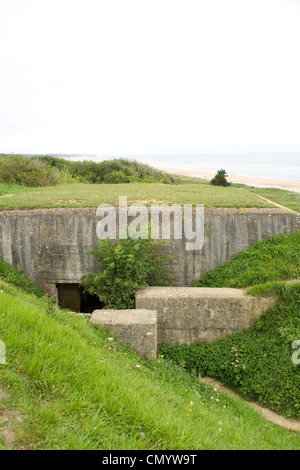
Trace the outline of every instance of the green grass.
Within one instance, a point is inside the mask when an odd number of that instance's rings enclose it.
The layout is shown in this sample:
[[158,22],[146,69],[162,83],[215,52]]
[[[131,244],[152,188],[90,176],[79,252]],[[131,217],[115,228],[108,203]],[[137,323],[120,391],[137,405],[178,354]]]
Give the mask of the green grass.
[[[6,365],[0,365],[0,388],[6,393],[0,402],[0,449],[79,449],[132,450],[253,449],[300,449],[300,434],[292,432],[267,421],[245,402],[217,392],[210,386],[206,386],[190,375],[182,367],[169,363],[163,358],[143,360],[131,350],[121,345],[114,339],[110,340],[105,330],[99,330],[92,326],[87,319],[71,312],[60,309],[47,299],[28,294],[16,287],[2,284],[0,288],[0,339],[6,343]],[[6,424],[15,434],[14,444],[9,445],[5,442],[1,414],[14,411],[20,419],[9,418]]]
[[24,275],[23,271],[15,269],[12,265],[0,259],[0,279],[23,290],[25,292],[36,296],[41,298],[43,295],[39,288],[30,280]]
[[[101,204],[106,203],[117,205],[119,196],[127,196],[130,203],[142,201],[147,204],[154,202],[187,204],[203,204],[209,207],[273,207],[272,203],[267,202],[256,196],[257,194],[298,212],[300,211],[300,194],[275,188],[256,188],[240,184],[233,184],[227,188],[210,185],[208,180],[203,179],[167,174],[146,164],[135,161],[123,159],[115,159],[101,162],[89,161],[76,162],[64,159],[47,156],[37,156],[30,158],[20,155],[4,155],[0,160],[0,210],[64,207],[96,207]],[[104,183],[121,183],[124,184],[104,184]]]
[[10,184],[0,183],[0,196],[11,195],[21,191],[26,191],[27,187],[26,189],[25,186],[14,184]]
[[293,234],[273,237],[262,241],[236,256],[230,261],[204,275],[195,285],[202,287],[223,287],[244,288],[252,286],[248,291],[249,295],[276,296],[278,300],[277,304],[259,319],[253,327],[212,343],[202,342],[191,345],[160,345],[160,353],[175,363],[183,366],[191,373],[211,376],[220,380],[226,385],[234,389],[247,400],[258,402],[264,406],[288,417],[300,419],[300,365],[292,362],[293,347],[293,342],[300,340],[300,281],[289,284],[281,281],[300,279],[300,232]]
[[230,287],[241,288],[263,283],[268,282],[295,279],[300,279],[300,232],[287,235],[275,236],[261,241],[243,252],[236,255],[231,261],[227,262],[204,275],[195,284],[195,286],[202,287]]
[[13,196],[0,198],[0,210],[45,208],[62,207],[96,207],[101,204],[108,203],[118,205],[120,196],[127,196],[129,205],[135,202],[141,202],[149,205],[154,202],[171,204],[175,203],[182,204],[203,204],[209,207],[268,207],[272,205],[265,202],[253,194],[232,186],[227,188],[213,186],[205,182],[204,181],[174,185],[155,183],[104,184],[89,184],[77,183],[60,185],[51,187],[33,188],[28,188],[24,191],[19,191]]
[[276,188],[266,188],[244,187],[249,191],[259,195],[275,202],[281,205],[297,212],[300,212],[300,193],[291,191],[284,190]]

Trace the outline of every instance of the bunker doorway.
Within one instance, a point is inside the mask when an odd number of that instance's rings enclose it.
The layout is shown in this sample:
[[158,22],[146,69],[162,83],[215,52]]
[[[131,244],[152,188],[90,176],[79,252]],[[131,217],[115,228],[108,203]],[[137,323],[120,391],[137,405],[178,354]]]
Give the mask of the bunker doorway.
[[94,310],[103,308],[103,305],[96,295],[87,294],[80,285],[75,283],[59,283],[57,285],[58,303],[62,308],[66,308],[76,312],[87,313],[92,313]]

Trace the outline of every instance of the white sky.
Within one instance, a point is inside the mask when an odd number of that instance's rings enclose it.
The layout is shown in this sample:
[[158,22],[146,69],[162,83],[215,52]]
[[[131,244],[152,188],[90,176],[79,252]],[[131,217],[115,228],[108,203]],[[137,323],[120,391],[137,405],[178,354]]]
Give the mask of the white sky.
[[46,0],[0,0],[0,152],[29,153],[89,153],[108,156],[122,155],[197,152],[203,150],[221,150],[226,148],[264,145],[300,151],[300,0]]

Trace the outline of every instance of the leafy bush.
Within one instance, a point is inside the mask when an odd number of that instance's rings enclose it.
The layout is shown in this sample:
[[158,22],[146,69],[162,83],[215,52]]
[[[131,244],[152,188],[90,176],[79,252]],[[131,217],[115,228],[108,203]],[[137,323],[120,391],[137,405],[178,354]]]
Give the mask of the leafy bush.
[[100,300],[104,303],[105,308],[118,309],[134,308],[136,291],[149,285],[168,285],[172,278],[168,273],[168,269],[164,266],[164,262],[171,257],[167,256],[158,257],[158,255],[162,242],[153,243],[151,239],[147,239],[139,238],[135,240],[129,237],[121,239],[116,243],[108,238],[99,240],[99,245],[97,250],[91,250],[98,260],[99,268],[97,274],[88,274],[82,278],[81,284],[88,293],[97,295]]
[[105,183],[112,184],[129,183],[130,181],[130,177],[126,175],[123,171],[117,170],[118,171],[113,171],[109,173],[108,173],[104,176],[103,181]]
[[0,261],[0,278],[4,281],[17,287],[21,289],[26,293],[33,294],[38,297],[41,298],[43,295],[39,288],[30,280],[24,275],[23,271],[15,269],[12,265],[1,260]]
[[226,174],[226,170],[222,169],[220,170],[218,170],[215,176],[210,182],[211,184],[221,186],[227,187],[225,186],[230,186],[230,184],[227,180],[226,178],[228,175]]
[[84,160],[85,161],[71,161],[66,159],[49,156],[38,156],[33,158],[46,164],[51,168],[55,168],[60,172],[64,171],[72,177],[84,183],[94,184],[109,183],[138,182],[160,182],[166,184],[177,184],[180,180],[178,177],[167,174],[146,164],[141,163],[134,160],[120,159],[105,160],[100,162]]
[[56,185],[61,182],[59,173],[55,168],[51,168],[44,163],[30,158],[18,155],[12,155],[5,158],[0,158],[0,181],[1,183],[22,185],[31,187],[48,186]]
[[280,299],[276,306],[263,315],[252,328],[234,334],[227,338],[218,340],[214,343],[203,342],[191,345],[184,344],[173,346],[162,343],[159,347],[159,354],[172,361],[183,366],[190,372],[219,379],[226,385],[234,389],[247,400],[259,402],[263,405],[288,417],[300,418],[300,365],[292,363],[292,343],[300,339],[300,283],[288,285],[277,283],[254,287],[252,292],[261,295],[277,295]]

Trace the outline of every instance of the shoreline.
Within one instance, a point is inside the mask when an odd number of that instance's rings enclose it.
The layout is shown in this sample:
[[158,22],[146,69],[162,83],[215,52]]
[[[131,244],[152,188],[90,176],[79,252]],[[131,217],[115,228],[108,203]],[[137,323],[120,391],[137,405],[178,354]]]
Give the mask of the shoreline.
[[[295,181],[291,181],[267,178],[250,177],[229,174],[227,178],[229,182],[234,183],[238,183],[245,184],[251,186],[264,188],[263,187],[277,188],[300,193],[300,182]],[[216,174],[203,171],[189,170],[169,168],[155,167],[165,172],[177,175],[186,176],[211,180]]]

